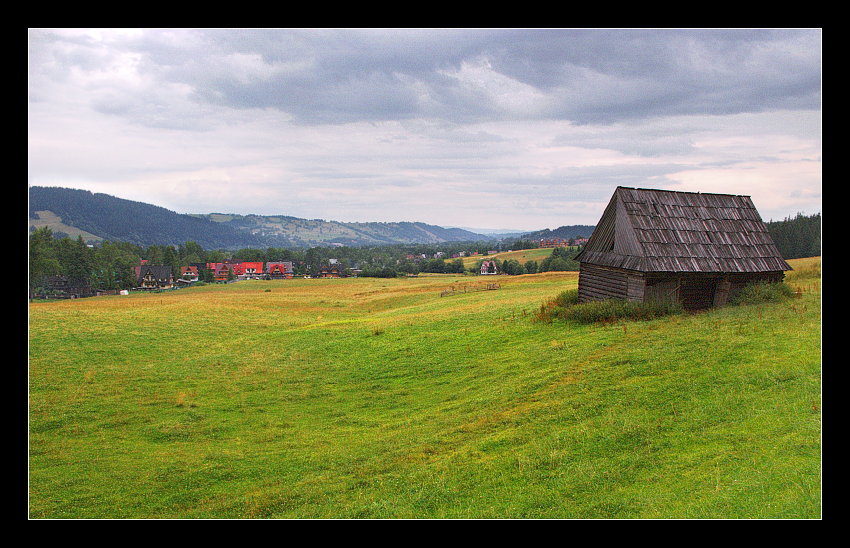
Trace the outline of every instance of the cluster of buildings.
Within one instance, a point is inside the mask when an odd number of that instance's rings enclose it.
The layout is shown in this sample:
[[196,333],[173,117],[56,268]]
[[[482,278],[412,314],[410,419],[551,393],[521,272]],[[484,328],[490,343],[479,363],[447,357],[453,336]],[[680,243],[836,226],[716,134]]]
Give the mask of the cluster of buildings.
[[[294,277],[294,265],[293,261],[259,262],[239,262],[197,263],[181,267],[179,277],[175,277],[171,266],[151,264],[143,258],[135,268],[135,290],[145,290],[168,289],[201,281],[201,270],[210,270],[213,281],[222,282],[252,279],[290,279]],[[83,280],[60,275],[47,277],[44,282],[40,296],[56,298],[78,298],[105,295],[127,294],[127,290],[97,290],[92,288],[89,283]],[[332,263],[322,267],[314,277],[331,278],[340,278],[346,275],[340,264],[332,259]]]
[[[260,262],[234,262],[194,263],[188,266],[180,267],[180,276],[175,280],[171,266],[149,264],[147,260],[142,260],[140,265],[135,268],[138,289],[164,289],[173,287],[180,284],[188,284],[200,280],[202,270],[209,270],[212,274],[212,280],[220,282],[235,280],[258,279],[290,279],[294,277],[294,265],[292,261]],[[341,277],[341,272],[337,269],[326,268],[319,274],[323,277]]]
[[569,240],[558,238],[552,238],[544,239],[546,238],[540,240],[539,245],[540,248],[555,248],[560,247],[583,246],[588,242],[588,238],[578,238]]
[[199,263],[190,265],[186,267],[181,267],[181,278],[191,278],[198,279],[199,271],[203,268],[212,271],[214,281],[224,281],[236,279],[240,280],[249,279],[291,279],[294,275],[294,264],[290,261],[279,261],[277,262],[233,262]]

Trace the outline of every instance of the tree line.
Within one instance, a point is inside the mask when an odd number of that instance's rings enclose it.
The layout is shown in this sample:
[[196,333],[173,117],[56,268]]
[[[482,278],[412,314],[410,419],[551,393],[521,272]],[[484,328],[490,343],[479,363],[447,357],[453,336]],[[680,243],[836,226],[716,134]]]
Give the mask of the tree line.
[[[443,242],[439,244],[398,244],[370,247],[316,247],[304,249],[294,249],[273,247],[240,249],[235,251],[207,250],[194,240],[178,245],[157,245],[143,246],[128,242],[107,240],[95,245],[88,244],[80,237],[74,239],[62,234],[54,234],[48,226],[31,231],[29,239],[29,278],[30,294],[40,294],[51,276],[63,276],[93,290],[113,290],[130,289],[137,286],[135,267],[144,259],[150,264],[170,266],[175,279],[179,277],[181,267],[226,262],[261,262],[292,261],[296,276],[315,275],[333,260],[344,270],[357,269],[360,276],[385,277],[423,273],[450,273],[479,272],[481,262],[465,270],[463,259],[450,257],[454,254],[484,255],[492,251],[501,251],[502,246],[493,242]],[[512,259],[497,264],[500,273],[519,274],[556,270],[577,270],[578,264],[565,254],[568,250],[554,249],[553,255],[540,263],[531,261],[523,265]],[[212,281],[212,272],[201,267],[199,274],[202,281]],[[523,248],[530,247],[532,241],[519,242]],[[437,259],[438,252],[444,254]]]
[[766,223],[769,233],[784,259],[790,259],[819,256],[821,255],[821,241],[822,229],[820,213],[808,216],[799,213],[793,218],[789,217],[782,221],[770,221]]

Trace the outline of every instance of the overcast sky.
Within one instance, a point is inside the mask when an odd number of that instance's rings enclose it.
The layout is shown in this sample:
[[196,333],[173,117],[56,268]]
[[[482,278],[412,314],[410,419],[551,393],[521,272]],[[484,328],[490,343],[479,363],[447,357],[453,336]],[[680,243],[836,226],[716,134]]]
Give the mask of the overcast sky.
[[79,188],[161,206],[180,213],[278,214],[343,221],[419,221],[446,226],[523,230],[596,223],[616,186],[751,195],[764,220],[822,211],[821,142],[822,30],[779,30],[269,29],[30,29],[29,34],[28,185]]

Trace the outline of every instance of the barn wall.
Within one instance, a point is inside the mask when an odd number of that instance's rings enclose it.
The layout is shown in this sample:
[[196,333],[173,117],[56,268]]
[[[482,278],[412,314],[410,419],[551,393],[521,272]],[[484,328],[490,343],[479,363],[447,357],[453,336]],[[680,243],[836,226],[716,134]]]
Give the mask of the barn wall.
[[612,298],[630,300],[642,300],[644,296],[644,278],[642,273],[637,272],[582,263],[579,272],[579,290],[578,301],[582,302]]
[[646,301],[654,300],[662,302],[679,302],[688,307],[693,306],[699,308],[711,306],[723,306],[736,296],[747,284],[758,281],[781,282],[785,274],[781,272],[742,273],[651,273],[646,275],[646,290],[644,296]]
[[784,278],[784,272],[742,273],[647,273],[589,264],[580,263],[578,302],[584,302],[611,298],[635,301],[680,302],[687,308],[694,309],[725,305],[741,291],[746,285],[755,281],[765,281],[778,282]]
[[646,301],[667,302],[678,302],[680,298],[679,293],[680,284],[678,278],[671,277],[647,276],[646,287],[644,297]]

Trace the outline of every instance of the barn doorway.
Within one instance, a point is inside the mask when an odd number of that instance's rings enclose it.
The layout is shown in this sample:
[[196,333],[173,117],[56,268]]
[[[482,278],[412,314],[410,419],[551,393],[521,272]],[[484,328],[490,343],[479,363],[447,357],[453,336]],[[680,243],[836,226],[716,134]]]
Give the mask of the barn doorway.
[[718,278],[695,278],[697,279],[682,280],[680,288],[680,297],[683,308],[687,310],[697,310],[709,308],[713,305],[718,282]]

